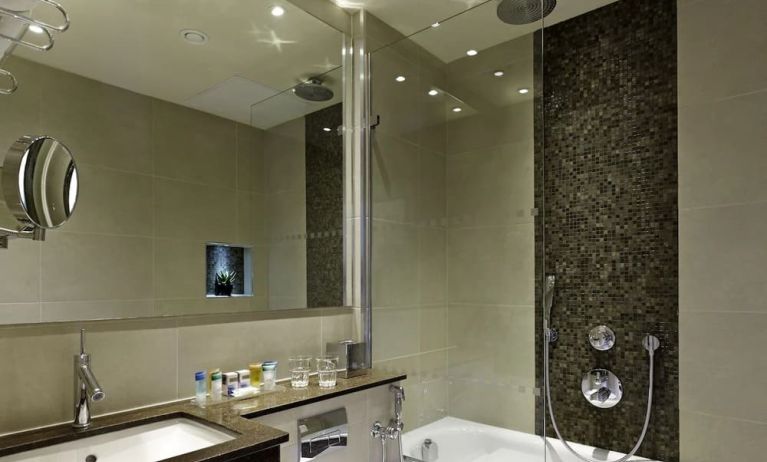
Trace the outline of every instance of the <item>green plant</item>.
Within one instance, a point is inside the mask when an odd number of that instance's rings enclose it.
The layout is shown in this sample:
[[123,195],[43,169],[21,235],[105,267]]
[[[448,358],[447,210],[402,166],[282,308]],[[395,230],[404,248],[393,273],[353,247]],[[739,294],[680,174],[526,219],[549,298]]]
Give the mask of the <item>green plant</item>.
[[228,286],[233,285],[237,275],[236,271],[219,271],[216,275],[216,283],[221,285]]

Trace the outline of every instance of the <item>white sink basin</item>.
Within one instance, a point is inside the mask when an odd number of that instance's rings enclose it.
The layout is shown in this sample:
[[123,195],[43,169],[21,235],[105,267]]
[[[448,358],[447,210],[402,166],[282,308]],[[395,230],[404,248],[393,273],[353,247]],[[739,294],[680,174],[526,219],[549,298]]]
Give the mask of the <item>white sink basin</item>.
[[32,461],[47,462],[85,462],[87,457],[91,455],[96,457],[97,462],[149,462],[161,460],[201,449],[234,439],[235,437],[227,433],[184,418],[176,418],[125,429],[20,453],[0,458],[0,462]]

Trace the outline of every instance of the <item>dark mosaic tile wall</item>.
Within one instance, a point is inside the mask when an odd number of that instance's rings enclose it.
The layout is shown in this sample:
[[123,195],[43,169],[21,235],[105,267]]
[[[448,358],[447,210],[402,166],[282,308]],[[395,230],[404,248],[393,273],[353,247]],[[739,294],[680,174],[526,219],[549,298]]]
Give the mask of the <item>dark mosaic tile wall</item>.
[[220,245],[209,245],[206,246],[206,294],[211,295],[215,294],[215,280],[216,274],[220,271],[234,271],[238,274],[233,285],[232,294],[244,294],[244,279],[245,275],[244,266],[244,248],[240,247]]
[[[543,72],[538,62],[538,110],[543,103],[543,153],[540,131],[536,131],[536,200],[543,211],[544,229],[537,228],[536,273],[557,274],[557,288],[553,312],[553,325],[561,335],[551,352],[552,398],[559,427],[566,439],[628,453],[641,432],[645,413],[648,379],[647,355],[640,343],[645,332],[653,332],[663,344],[657,355],[653,413],[647,437],[638,454],[667,462],[678,462],[678,294],[676,60],[676,2],[667,0],[621,0],[616,3],[545,29]],[[580,391],[581,374],[595,367],[611,369],[622,380],[625,394],[620,404],[610,409],[598,409],[587,403]],[[600,324],[610,325],[617,333],[617,344],[610,352],[598,352],[589,346],[587,335],[590,327]],[[542,345],[538,328],[537,356],[538,378],[542,378]],[[544,420],[543,407],[537,406],[539,430]],[[538,316],[542,316],[540,291],[536,291]],[[555,435],[549,423],[546,435]]]
[[[343,137],[338,134],[336,128],[342,125],[342,103],[335,105],[305,116],[306,162],[306,212],[307,234],[307,307],[337,307],[343,305],[344,276],[343,255]],[[323,129],[330,128],[330,133]]]

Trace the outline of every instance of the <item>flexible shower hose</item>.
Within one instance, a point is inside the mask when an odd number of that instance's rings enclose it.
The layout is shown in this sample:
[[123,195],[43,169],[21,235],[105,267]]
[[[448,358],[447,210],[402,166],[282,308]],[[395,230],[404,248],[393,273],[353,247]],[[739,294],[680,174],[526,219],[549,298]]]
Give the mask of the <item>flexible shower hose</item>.
[[544,368],[547,406],[551,420],[552,426],[558,438],[571,453],[584,462],[626,462],[635,454],[641,445],[646,435],[651,415],[652,400],[653,394],[654,368],[654,349],[651,342],[645,347],[649,354],[649,381],[646,414],[643,429],[635,445],[629,453],[617,459],[610,461],[593,459],[583,456],[576,452],[562,436],[557,426],[551,399],[549,371],[549,345],[550,331],[546,326],[544,334],[545,334],[544,345]]

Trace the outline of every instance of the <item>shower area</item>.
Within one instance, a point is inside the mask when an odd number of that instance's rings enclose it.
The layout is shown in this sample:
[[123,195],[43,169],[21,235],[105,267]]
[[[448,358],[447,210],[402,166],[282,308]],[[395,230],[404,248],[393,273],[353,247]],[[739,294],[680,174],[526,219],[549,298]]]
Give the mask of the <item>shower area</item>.
[[408,461],[613,461],[638,460],[679,461],[679,316],[677,154],[677,20],[675,3],[664,0],[506,1],[475,2],[473,8],[408,34],[385,19],[368,16],[371,73],[373,236],[373,367],[407,372],[403,449]]

